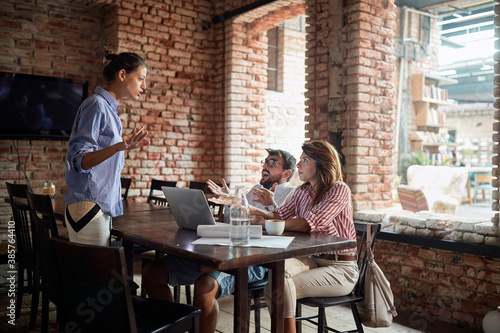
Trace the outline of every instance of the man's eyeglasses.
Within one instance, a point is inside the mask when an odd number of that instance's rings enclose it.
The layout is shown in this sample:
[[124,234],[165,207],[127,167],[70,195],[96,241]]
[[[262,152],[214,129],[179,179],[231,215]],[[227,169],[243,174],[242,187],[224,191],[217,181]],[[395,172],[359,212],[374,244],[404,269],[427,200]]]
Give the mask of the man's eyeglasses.
[[273,159],[268,159],[270,160],[263,160],[261,161],[261,165],[263,166],[267,164],[270,168],[274,167],[279,164],[283,166],[283,164]]

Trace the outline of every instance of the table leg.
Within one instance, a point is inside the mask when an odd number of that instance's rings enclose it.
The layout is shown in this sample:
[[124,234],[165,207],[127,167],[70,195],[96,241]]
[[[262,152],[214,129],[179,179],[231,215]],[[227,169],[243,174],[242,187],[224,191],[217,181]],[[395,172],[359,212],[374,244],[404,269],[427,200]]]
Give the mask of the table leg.
[[273,292],[272,293],[271,321],[271,332],[280,333],[284,331],[284,322],[283,318],[284,308],[283,302],[284,286],[284,261],[278,261],[271,264],[272,274],[271,280]]
[[247,332],[247,324],[249,320],[248,315],[248,267],[240,267],[235,270],[235,277],[234,310],[234,332],[243,333]]

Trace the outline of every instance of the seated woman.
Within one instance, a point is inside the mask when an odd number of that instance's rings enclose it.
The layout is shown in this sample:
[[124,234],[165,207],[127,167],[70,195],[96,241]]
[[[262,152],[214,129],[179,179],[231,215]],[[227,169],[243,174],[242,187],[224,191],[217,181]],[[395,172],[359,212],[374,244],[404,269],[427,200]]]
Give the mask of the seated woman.
[[[304,183],[296,189],[293,195],[288,201],[272,213],[252,207],[250,213],[263,216],[268,219],[273,218],[285,220],[285,230],[327,234],[356,240],[352,209],[350,188],[342,181],[341,167],[338,155],[334,147],[329,142],[317,140],[304,143],[302,147],[303,152],[297,165],[300,179]],[[353,290],[358,278],[358,269],[356,261],[356,248],[344,251],[326,253],[309,257],[289,259],[285,260],[284,323],[285,332],[296,332],[295,324],[296,300],[307,297],[330,297],[346,295]],[[272,294],[272,287],[269,282],[265,290],[266,298],[269,304]]]

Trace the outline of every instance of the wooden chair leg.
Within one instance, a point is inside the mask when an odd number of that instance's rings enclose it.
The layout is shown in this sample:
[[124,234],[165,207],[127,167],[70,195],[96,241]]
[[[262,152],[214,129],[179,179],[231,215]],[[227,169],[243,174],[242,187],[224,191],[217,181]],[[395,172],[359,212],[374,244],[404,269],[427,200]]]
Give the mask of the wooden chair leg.
[[[141,287],[140,285],[141,291],[140,295],[142,298],[146,298],[146,291],[144,286],[143,279],[141,279]],[[144,269],[144,266],[151,261],[143,258],[141,261],[142,261],[142,269]]]
[[318,327],[317,332],[320,333],[324,333],[326,324],[325,323],[326,317],[325,312],[325,308],[321,307],[319,308],[318,309],[319,313],[318,314]]
[[47,295],[43,295],[47,293],[43,290],[42,293],[42,314],[41,327],[41,331],[42,333],[46,333],[48,332],[49,314],[49,299]]
[[[296,305],[296,318],[302,316],[302,310],[301,305],[302,304],[298,303]],[[296,322],[296,332],[298,333],[302,333],[302,322],[303,321],[299,320],[297,321]]]
[[30,315],[29,330],[31,331],[35,330],[38,311],[38,306],[41,286],[40,283],[40,276],[39,274],[36,270],[34,274],[33,285],[32,297]]
[[[24,272],[25,268],[23,267],[19,267],[18,270],[17,275],[18,285],[16,305],[15,314],[15,318],[19,320],[21,310],[22,302],[24,291]],[[29,275],[28,278],[29,280]]]
[[261,324],[260,317],[260,307],[258,306],[259,300],[260,302],[260,297],[255,296],[253,300],[255,308],[254,310],[255,324],[255,333],[260,333]]
[[364,332],[357,306],[355,303],[351,303],[351,308],[354,319],[357,327],[358,333],[364,333]]
[[179,303],[180,303],[180,285],[173,287],[174,289],[174,302]]
[[191,287],[190,285],[186,285],[185,287],[186,303],[187,304],[191,305],[192,304],[191,291]]

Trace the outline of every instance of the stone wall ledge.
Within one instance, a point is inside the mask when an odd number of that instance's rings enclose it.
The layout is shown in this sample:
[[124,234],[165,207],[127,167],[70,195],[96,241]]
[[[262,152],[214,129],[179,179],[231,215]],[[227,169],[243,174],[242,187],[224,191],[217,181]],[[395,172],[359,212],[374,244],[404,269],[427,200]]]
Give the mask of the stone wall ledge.
[[381,210],[363,210],[354,212],[354,219],[356,222],[377,223],[382,223],[382,231],[405,235],[424,237],[452,241],[495,246],[499,246],[499,226],[495,225],[493,219],[463,217],[445,214],[439,214],[428,211],[413,212],[392,208]]

